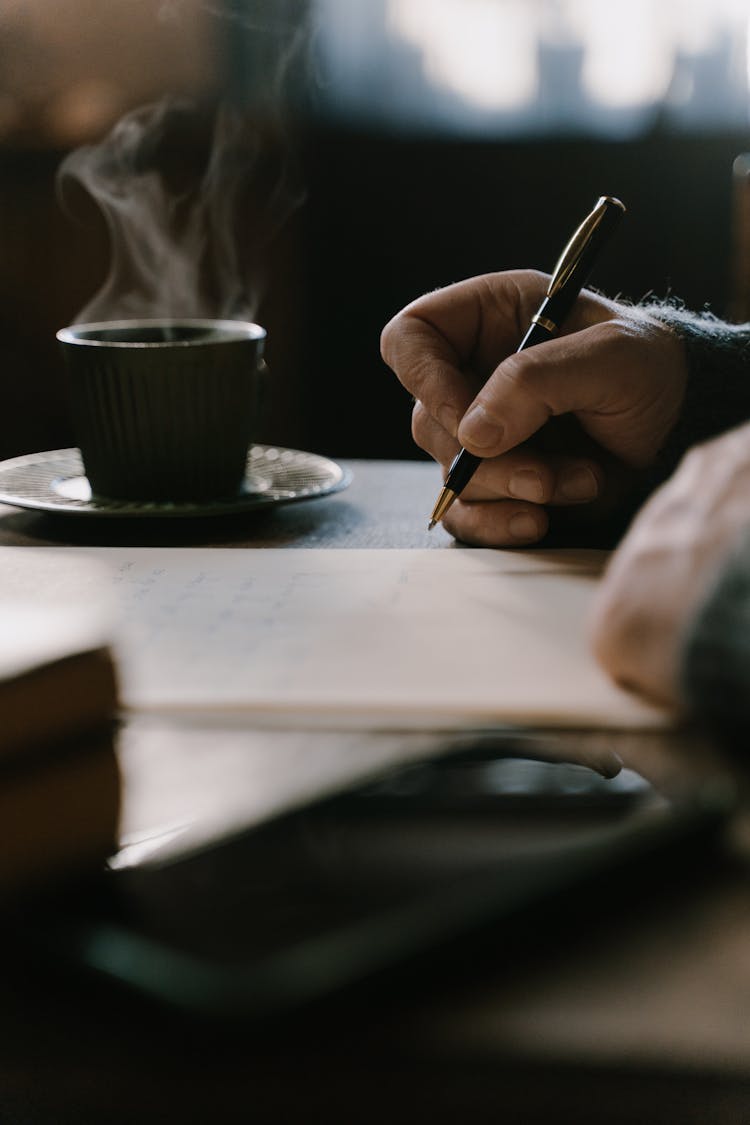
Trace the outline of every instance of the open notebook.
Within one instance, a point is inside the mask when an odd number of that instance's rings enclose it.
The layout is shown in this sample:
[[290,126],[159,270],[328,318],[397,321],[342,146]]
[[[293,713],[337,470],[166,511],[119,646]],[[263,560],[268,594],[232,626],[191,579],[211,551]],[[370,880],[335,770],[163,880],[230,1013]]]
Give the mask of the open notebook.
[[[605,556],[593,551],[519,552],[463,549],[429,550],[354,550],[195,548],[8,548],[0,548],[0,581],[8,597],[26,596],[118,604],[120,621],[117,646],[124,704],[136,710],[241,712],[253,720],[396,728],[419,725],[445,729],[510,723],[584,727],[654,727],[664,725],[665,716],[615,687],[595,664],[586,644],[585,626],[589,605]],[[82,565],[82,556],[106,564],[102,569]]]

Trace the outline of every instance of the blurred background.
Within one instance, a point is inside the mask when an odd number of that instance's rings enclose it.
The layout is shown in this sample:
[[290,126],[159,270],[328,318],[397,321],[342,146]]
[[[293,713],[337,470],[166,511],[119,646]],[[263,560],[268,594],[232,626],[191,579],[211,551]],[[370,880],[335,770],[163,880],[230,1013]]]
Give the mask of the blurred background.
[[[229,200],[227,240],[235,273],[234,311],[251,313],[267,327],[274,393],[261,439],[336,456],[411,457],[410,401],[378,356],[379,329],[403,304],[426,291],[476,273],[523,266],[551,269],[564,240],[601,193],[618,195],[630,213],[593,280],[608,294],[671,296],[735,319],[750,318],[746,152],[749,148],[748,0],[630,0],[621,4],[566,0],[1,0],[0,16],[0,457],[74,444],[54,332],[84,312],[109,274],[114,235],[155,175],[164,191],[160,206],[183,231],[188,201],[213,178],[219,199]],[[72,153],[97,153],[110,133],[146,105],[157,105],[155,134],[139,135],[118,191],[110,186],[121,157],[107,159],[108,186],[118,209],[114,227],[108,200],[74,175],[60,187],[59,166]],[[225,159],[216,161],[216,106],[228,106],[243,120]],[[159,239],[155,227],[136,220],[133,241]]]

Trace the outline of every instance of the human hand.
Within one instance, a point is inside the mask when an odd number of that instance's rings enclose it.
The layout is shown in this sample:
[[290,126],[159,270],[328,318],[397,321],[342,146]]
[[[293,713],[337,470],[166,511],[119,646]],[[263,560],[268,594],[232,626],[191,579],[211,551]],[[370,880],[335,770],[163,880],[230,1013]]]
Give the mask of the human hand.
[[[460,540],[486,546],[530,544],[542,538],[549,527],[548,506],[588,505],[593,519],[611,504],[628,480],[651,463],[677,419],[684,394],[687,372],[683,346],[671,330],[641,310],[583,291],[558,337],[517,354],[516,348],[545,295],[549,277],[534,271],[510,271],[469,279],[419,298],[394,317],[382,332],[382,357],[416,399],[412,423],[413,438],[446,470],[461,446],[484,459],[474,477],[443,519],[444,526]],[[570,415],[576,424],[554,429],[560,415]]]
[[589,632],[596,657],[615,681],[673,709],[684,703],[679,696],[680,662],[686,630],[743,531],[750,527],[750,422],[690,451],[671,479],[652,496],[613,555],[596,598]]

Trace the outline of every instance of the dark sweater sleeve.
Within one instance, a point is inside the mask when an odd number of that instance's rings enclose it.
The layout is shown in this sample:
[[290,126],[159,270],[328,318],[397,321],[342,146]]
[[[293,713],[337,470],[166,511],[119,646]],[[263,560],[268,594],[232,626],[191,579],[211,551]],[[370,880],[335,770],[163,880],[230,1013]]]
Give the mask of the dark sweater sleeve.
[[649,480],[650,487],[654,487],[671,475],[684,454],[692,446],[709,439],[750,419],[750,324],[733,325],[722,321],[708,311],[693,313],[677,303],[649,301],[639,306],[647,313],[671,328],[684,344],[687,356],[688,374],[685,397],[679,419],[658,456]]
[[681,694],[688,709],[708,727],[734,742],[740,737],[746,737],[750,727],[750,528],[744,533],[712,583],[700,607],[688,624],[682,648],[680,684]]

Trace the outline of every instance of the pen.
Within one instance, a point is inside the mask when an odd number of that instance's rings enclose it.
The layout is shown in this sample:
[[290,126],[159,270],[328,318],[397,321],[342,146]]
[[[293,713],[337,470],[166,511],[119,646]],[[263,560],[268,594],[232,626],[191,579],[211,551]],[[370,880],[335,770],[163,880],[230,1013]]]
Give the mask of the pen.
[[[609,196],[602,196],[574,233],[557,262],[545,296],[517,350],[519,352],[553,337],[570,311],[589,275],[600,249],[611,234],[625,211],[624,205],[617,199]],[[462,448],[451,463],[442,489],[433,510],[428,527],[429,531],[440,521],[467,484],[483,459]]]

